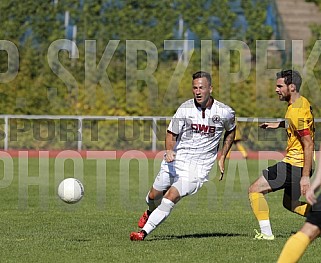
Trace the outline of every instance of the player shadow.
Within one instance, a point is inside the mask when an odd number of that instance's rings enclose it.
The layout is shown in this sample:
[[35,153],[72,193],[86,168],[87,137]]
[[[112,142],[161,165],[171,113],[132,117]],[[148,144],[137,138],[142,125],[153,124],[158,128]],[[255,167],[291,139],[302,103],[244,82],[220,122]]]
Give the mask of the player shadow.
[[197,233],[195,234],[176,235],[157,236],[155,236],[146,240],[152,241],[159,240],[164,240],[181,239],[197,238],[201,238],[220,237],[232,237],[241,236],[245,236],[245,235],[233,233]]
[[296,234],[296,231],[292,231],[290,232],[282,233],[278,233],[276,236],[276,238],[286,238],[287,239],[293,235]]
[[86,238],[73,238],[71,239],[65,239],[65,241],[74,242],[80,243],[85,242],[89,242],[93,240]]
[[[202,238],[221,237],[239,237],[243,236],[244,237],[248,237],[251,239],[253,239],[253,237],[248,235],[248,234],[228,233],[197,233],[195,234],[175,235],[158,236],[148,237],[149,238],[144,241],[151,241],[166,240],[181,239],[198,238]],[[276,236],[279,238],[288,238],[292,235],[296,233],[295,231],[291,231],[291,233],[280,233]]]

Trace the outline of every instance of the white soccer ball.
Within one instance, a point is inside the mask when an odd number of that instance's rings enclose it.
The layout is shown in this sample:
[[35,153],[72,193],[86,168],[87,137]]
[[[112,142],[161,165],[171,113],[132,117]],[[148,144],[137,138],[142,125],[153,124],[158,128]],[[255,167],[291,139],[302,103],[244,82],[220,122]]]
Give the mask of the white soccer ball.
[[82,198],[84,194],[84,187],[82,183],[78,179],[72,178],[67,178],[60,183],[58,187],[58,195],[62,201],[67,202],[65,203],[73,204],[79,202]]

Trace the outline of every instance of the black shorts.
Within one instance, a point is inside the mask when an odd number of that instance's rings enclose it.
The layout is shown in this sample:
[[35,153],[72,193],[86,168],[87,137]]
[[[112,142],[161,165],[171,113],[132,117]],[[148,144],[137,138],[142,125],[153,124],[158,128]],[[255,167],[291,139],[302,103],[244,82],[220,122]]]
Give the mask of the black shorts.
[[319,195],[317,199],[317,203],[312,206],[307,215],[306,223],[307,222],[308,222],[316,226],[320,229],[321,229],[321,195]]
[[[265,178],[269,184],[273,192],[284,188],[284,194],[288,195],[293,200],[298,200],[301,195],[300,183],[302,172],[303,167],[292,166],[291,164],[283,162],[278,162],[277,164],[273,165],[262,171]],[[311,172],[310,176],[313,174]]]

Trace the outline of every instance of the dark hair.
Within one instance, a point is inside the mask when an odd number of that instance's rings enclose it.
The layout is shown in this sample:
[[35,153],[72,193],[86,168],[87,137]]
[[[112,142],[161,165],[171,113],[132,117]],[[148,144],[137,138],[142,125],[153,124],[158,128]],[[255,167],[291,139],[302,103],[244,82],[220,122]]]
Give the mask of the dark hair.
[[296,87],[296,91],[299,92],[302,82],[302,78],[299,72],[294,70],[283,70],[280,72],[276,73],[277,79],[282,78],[284,78],[284,83],[287,85],[294,84]]
[[211,84],[211,75],[208,73],[203,71],[199,71],[195,73],[192,76],[193,80],[196,79],[205,77],[207,80],[210,86]]

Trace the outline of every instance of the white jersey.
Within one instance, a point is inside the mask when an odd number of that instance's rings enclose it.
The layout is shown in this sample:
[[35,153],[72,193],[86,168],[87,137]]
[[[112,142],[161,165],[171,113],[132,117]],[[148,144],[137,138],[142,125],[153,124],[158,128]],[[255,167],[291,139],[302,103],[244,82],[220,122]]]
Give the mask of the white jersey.
[[199,173],[199,178],[205,180],[217,157],[217,154],[221,137],[224,131],[230,131],[235,128],[235,112],[228,106],[214,99],[212,106],[205,109],[200,108],[195,105],[194,99],[190,99],[182,104],[177,110],[168,127],[168,131],[178,135],[176,144],[174,148],[176,155],[175,161],[173,163],[175,167],[197,165],[198,169],[202,169]]

